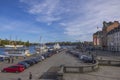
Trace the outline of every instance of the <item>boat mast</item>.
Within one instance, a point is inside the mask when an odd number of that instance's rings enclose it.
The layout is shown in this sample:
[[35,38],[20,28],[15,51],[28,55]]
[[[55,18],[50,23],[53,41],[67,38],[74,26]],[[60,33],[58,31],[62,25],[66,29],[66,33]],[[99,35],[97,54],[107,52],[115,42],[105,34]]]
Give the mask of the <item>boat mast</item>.
[[39,49],[40,52],[39,53],[41,54],[41,48],[42,46],[41,41],[42,37],[40,35],[40,42],[39,46],[40,50]]
[[9,46],[11,43],[11,35],[10,35]]

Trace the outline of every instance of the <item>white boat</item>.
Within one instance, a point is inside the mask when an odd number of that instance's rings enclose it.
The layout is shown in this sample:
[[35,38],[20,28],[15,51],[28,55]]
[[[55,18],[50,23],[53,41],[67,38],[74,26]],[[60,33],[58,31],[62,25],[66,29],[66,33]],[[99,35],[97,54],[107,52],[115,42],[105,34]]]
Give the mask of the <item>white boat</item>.
[[59,44],[60,43],[56,43],[53,47],[55,48],[53,49],[60,49],[61,48]]
[[37,46],[35,47],[36,53],[40,54],[41,53],[47,52],[48,50],[47,46],[44,44],[41,46]]
[[24,47],[24,45],[6,45],[4,47],[14,48],[17,47],[15,48]]
[[29,56],[30,54],[29,50],[26,48],[22,46],[24,45],[6,45],[5,48],[5,55],[10,56]]

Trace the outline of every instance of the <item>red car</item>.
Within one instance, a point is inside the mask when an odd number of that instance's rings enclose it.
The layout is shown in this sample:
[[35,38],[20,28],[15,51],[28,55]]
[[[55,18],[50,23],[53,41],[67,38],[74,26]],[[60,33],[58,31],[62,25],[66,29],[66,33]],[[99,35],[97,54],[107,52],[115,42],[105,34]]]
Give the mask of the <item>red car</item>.
[[25,70],[24,66],[20,65],[14,65],[3,69],[2,72],[17,72],[15,73],[21,72]]

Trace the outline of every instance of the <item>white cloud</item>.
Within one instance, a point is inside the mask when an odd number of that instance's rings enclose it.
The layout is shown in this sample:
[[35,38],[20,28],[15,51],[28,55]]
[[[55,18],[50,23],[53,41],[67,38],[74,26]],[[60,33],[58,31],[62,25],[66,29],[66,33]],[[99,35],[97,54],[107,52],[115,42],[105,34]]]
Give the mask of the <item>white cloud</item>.
[[39,2],[41,1],[35,0],[31,0],[29,3],[29,0],[20,0],[21,2],[25,3],[30,7],[27,8],[29,13],[35,15],[36,16],[36,20],[40,22],[44,22],[50,24],[52,24],[52,22],[60,20],[61,18],[56,16],[56,14],[57,16],[56,11],[58,7],[56,6],[59,6],[59,1],[61,0],[46,0]]
[[71,37],[75,37],[75,38],[79,37],[83,40],[88,40],[86,39],[92,40],[92,33],[93,33],[98,30],[97,29],[96,27],[98,26],[102,27],[102,22],[105,21],[113,21],[115,20],[120,21],[120,10],[119,12],[120,4],[120,0],[86,0],[87,1],[79,0],[39,0],[41,1],[35,0],[19,0],[24,3],[25,3],[30,7],[27,7],[29,13],[35,15],[37,21],[47,23],[49,25],[57,21],[57,24],[63,26],[62,28],[64,28],[64,33],[69,36]]
[[[70,36],[76,36],[76,38],[80,38],[82,40],[92,40],[92,36],[91,32],[92,33],[95,33],[93,32],[97,31],[97,26],[102,27],[102,22],[105,21],[113,21],[115,20],[120,21],[120,12],[118,11],[120,7],[120,1],[118,0],[112,0],[108,1],[100,0],[95,0],[97,1],[92,0],[91,2],[87,3],[83,6],[85,8],[81,8],[84,10],[78,9],[78,13],[81,13],[83,10],[84,15],[83,16],[79,15],[78,15],[76,19],[71,19],[71,21],[67,21],[63,23],[60,24],[63,26],[65,26],[65,34],[69,35]],[[91,36],[89,35],[90,34],[91,34]]]

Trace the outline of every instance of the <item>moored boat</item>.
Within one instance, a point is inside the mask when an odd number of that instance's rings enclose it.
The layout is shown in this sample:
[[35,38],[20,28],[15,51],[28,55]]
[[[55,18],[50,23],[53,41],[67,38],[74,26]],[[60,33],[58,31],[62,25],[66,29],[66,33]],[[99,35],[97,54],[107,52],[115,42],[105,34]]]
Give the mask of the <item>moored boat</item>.
[[10,56],[30,56],[30,54],[29,50],[22,45],[6,45],[5,48],[5,55]]

